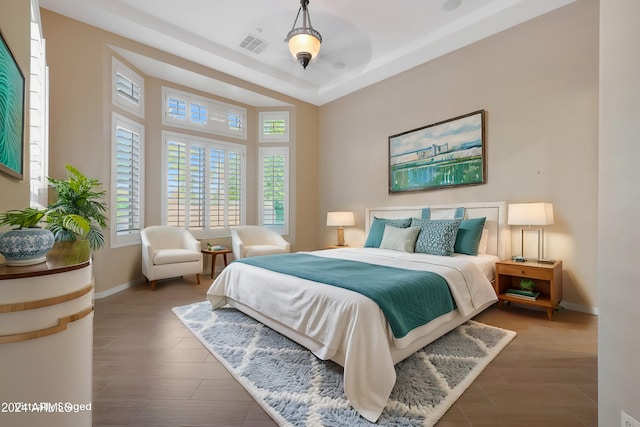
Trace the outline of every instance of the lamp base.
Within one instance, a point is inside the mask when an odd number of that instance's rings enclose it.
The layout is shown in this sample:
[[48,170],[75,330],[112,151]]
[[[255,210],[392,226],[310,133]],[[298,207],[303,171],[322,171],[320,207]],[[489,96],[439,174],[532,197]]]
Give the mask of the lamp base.
[[552,259],[538,259],[537,262],[547,264],[554,264],[556,261]]
[[337,239],[338,241],[337,246],[345,246],[344,233],[344,228],[341,226],[339,226],[337,230]]

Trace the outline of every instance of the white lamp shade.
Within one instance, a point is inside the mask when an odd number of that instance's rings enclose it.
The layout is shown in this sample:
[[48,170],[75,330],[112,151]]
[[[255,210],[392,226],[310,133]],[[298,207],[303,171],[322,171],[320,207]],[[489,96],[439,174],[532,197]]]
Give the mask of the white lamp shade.
[[353,226],[355,223],[354,216],[353,212],[327,212],[327,226]]
[[551,203],[523,203],[519,204],[508,204],[508,215],[507,224],[512,225],[539,226],[550,225],[554,224],[553,207]]

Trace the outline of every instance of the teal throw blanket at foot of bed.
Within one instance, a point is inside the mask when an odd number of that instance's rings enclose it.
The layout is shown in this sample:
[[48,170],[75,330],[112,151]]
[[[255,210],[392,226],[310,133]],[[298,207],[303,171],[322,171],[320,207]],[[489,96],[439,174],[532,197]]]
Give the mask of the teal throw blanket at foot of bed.
[[301,253],[294,253],[245,258],[235,261],[317,282],[352,290],[368,297],[378,304],[385,315],[396,338],[401,338],[407,335],[411,330],[455,309],[456,307],[447,283],[443,277],[433,272],[410,270],[355,261],[330,258]]

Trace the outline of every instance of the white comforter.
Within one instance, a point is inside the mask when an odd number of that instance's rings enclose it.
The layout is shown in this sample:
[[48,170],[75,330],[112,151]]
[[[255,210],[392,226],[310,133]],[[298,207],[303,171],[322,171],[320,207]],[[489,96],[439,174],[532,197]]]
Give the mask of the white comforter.
[[[394,364],[426,344],[422,339],[455,318],[461,323],[496,301],[495,293],[476,257],[463,256],[445,257],[368,248],[344,248],[314,252],[315,255],[353,260],[414,270],[426,270],[436,272],[447,280],[458,309],[436,319],[427,325],[417,328],[401,339],[395,338],[380,308],[371,299],[352,291],[269,271],[254,266],[232,262],[214,281],[207,294],[213,309],[236,302],[305,337],[303,344],[322,360],[330,359],[344,366],[344,391],[352,406],[364,417],[373,422],[380,416],[396,380]],[[421,345],[416,348],[411,348],[417,343]]]

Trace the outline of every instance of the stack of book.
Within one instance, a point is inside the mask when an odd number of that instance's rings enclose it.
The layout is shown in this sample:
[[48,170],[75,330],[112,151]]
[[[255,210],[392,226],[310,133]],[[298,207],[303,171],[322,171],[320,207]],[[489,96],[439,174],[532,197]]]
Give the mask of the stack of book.
[[216,251],[221,250],[225,250],[226,248],[225,246],[215,245],[207,244],[207,249],[211,251],[211,250]]
[[540,292],[534,291],[525,291],[517,289],[507,289],[506,294],[509,296],[521,299],[528,300],[536,300],[540,294]]

